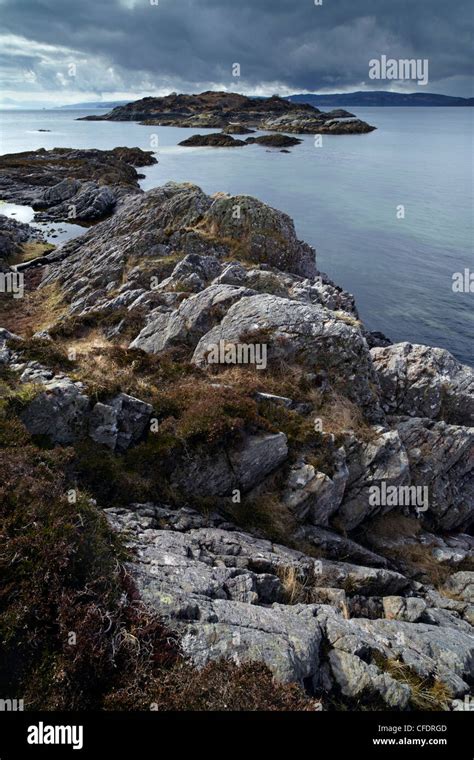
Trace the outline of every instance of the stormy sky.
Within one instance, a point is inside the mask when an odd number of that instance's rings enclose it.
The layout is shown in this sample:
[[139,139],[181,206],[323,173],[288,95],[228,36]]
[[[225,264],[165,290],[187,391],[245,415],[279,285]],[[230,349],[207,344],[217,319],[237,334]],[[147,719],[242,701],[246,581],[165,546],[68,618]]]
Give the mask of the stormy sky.
[[[253,94],[351,91],[365,88],[433,92],[471,97],[473,76],[472,48],[473,0],[323,0],[320,6],[313,0],[0,0],[1,39],[0,54],[1,103],[65,104],[90,100],[131,99],[153,94],[221,89]],[[409,82],[369,80],[369,60],[384,55],[395,59],[418,58],[429,60],[429,84],[425,87]],[[233,77],[233,65],[240,64],[240,78]]]

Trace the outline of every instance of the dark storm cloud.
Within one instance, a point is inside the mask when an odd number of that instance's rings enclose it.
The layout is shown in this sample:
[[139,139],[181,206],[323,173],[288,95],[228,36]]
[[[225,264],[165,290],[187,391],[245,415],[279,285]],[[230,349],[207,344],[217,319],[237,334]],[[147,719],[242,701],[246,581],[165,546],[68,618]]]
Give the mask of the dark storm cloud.
[[[9,68],[17,55],[19,68],[23,65],[21,58],[30,58],[29,67],[42,87],[64,88],[64,76],[57,68],[76,56],[81,65],[74,83],[78,90],[112,91],[116,90],[166,88],[195,90],[218,85],[241,90],[281,87],[294,91],[332,89],[356,89],[366,85],[380,89],[390,84],[368,80],[368,61],[383,54],[397,58],[428,58],[430,82],[426,90],[465,91],[472,68],[470,48],[472,23],[472,0],[323,0],[323,6],[316,6],[313,0],[159,0],[156,6],[146,0],[0,0],[0,10],[4,34],[26,38],[25,49],[10,52]],[[232,75],[232,63],[241,65],[241,77],[238,85]],[[410,82],[409,89],[422,89]],[[57,45],[63,49],[61,54],[55,50]]]

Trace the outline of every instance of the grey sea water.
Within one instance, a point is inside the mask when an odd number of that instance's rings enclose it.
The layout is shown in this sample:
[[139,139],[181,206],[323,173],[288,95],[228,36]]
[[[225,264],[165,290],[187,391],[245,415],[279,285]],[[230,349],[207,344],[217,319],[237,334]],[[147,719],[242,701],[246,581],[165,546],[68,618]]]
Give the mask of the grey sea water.
[[[473,174],[473,108],[357,108],[355,113],[378,128],[368,135],[323,136],[321,148],[315,146],[314,136],[303,136],[303,143],[287,154],[253,145],[242,148],[181,148],[177,143],[196,131],[169,127],[148,127],[126,122],[82,122],[75,119],[91,111],[0,111],[0,153],[8,153],[44,147],[110,148],[121,145],[155,150],[159,164],[138,170],[146,175],[141,186],[147,190],[170,180],[195,182],[209,193],[220,191],[253,195],[292,216],[299,236],[317,248],[318,267],[355,295],[361,316],[370,329],[383,331],[394,341],[404,340],[445,347],[461,360],[474,365],[474,292],[454,293],[451,285],[454,272],[474,271]],[[78,231],[64,226],[59,240]],[[397,218],[397,207],[404,206],[405,218]],[[16,218],[29,215],[27,210],[16,210]],[[3,213],[12,209],[4,204]]]

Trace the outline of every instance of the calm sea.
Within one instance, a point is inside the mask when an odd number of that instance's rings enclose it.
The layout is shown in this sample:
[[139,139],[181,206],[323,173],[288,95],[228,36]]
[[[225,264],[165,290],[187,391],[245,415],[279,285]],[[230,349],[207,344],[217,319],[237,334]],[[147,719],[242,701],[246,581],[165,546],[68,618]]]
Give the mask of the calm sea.
[[[369,135],[323,136],[321,148],[316,146],[313,136],[308,136],[288,154],[253,146],[238,149],[180,148],[178,142],[196,131],[168,127],[147,127],[132,123],[76,121],[87,111],[4,111],[0,113],[0,153],[59,146],[106,149],[121,145],[155,149],[159,164],[144,169],[143,189],[148,189],[170,180],[195,182],[209,193],[220,191],[253,195],[288,213],[294,219],[298,235],[316,248],[319,268],[356,296],[360,314],[369,328],[383,331],[395,341],[407,340],[447,348],[461,360],[474,365],[474,293],[453,293],[452,283],[453,272],[474,271],[472,135],[473,108],[357,108],[356,114],[378,127]],[[76,233],[74,227],[62,232],[59,237]]]

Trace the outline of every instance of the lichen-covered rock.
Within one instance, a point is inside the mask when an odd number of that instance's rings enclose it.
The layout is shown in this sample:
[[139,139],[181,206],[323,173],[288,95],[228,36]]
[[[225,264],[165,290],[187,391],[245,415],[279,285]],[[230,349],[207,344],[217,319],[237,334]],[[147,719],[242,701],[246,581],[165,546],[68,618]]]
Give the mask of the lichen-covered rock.
[[87,427],[87,416],[89,408],[89,399],[84,391],[84,386],[80,383],[74,382],[66,376],[56,376],[44,382],[37,395],[26,407],[20,416],[28,431],[34,435],[46,436],[54,443],[69,444],[77,440],[84,435]]
[[[59,295],[61,315],[55,325],[37,324],[41,345],[0,329],[0,359],[7,417],[18,412],[30,431],[58,445],[73,445],[87,437],[114,473],[124,463],[126,488],[118,498],[129,507],[106,509],[113,527],[125,532],[135,551],[127,566],[143,602],[180,634],[182,648],[198,666],[222,656],[241,662],[252,659],[264,661],[280,679],[299,682],[349,706],[355,703],[400,710],[415,707],[419,684],[445,707],[445,693],[464,696],[472,683],[474,605],[471,568],[474,541],[467,533],[473,512],[473,429],[460,423],[471,418],[472,372],[444,351],[406,344],[393,345],[383,336],[366,331],[358,316],[353,298],[316,269],[314,250],[297,239],[291,219],[248,196],[207,195],[196,185],[169,183],[146,193],[128,191],[136,180],[127,169],[111,217],[44,257],[31,275],[54,301]],[[115,183],[101,174],[102,156],[92,157],[93,176],[48,175],[44,154],[37,161],[39,203],[56,210],[83,195],[87,209]],[[102,357],[93,374],[104,366],[122,390],[89,397],[83,351],[93,344]],[[133,396],[144,384],[161,423],[156,438],[145,442],[153,407]],[[70,338],[80,347],[71,377],[57,374]],[[310,114],[329,132],[348,114]],[[231,116],[210,111],[188,119],[226,121]],[[230,390],[232,412],[219,420],[219,405]],[[125,498],[135,480],[150,501],[141,505],[135,492]],[[428,493],[421,503],[398,499],[411,491]],[[99,489],[92,494],[102,506],[106,501]],[[51,367],[28,359],[42,355]],[[136,452],[120,455],[143,440]],[[122,162],[126,157],[117,153],[109,159]],[[256,364],[239,370],[227,365]],[[398,498],[384,498],[391,487]],[[168,497],[171,505],[151,502]],[[248,349],[237,359],[237,347]]]
[[453,424],[474,425],[474,369],[463,365],[444,349],[412,344],[406,342],[380,348],[373,348],[371,352],[380,382],[383,404],[386,411],[391,414],[403,414],[434,419],[442,419]]
[[329,646],[337,652],[341,651],[357,657],[366,662],[376,658],[376,662],[385,661],[398,661],[411,670],[421,679],[438,679],[454,696],[461,696],[469,692],[469,685],[474,674],[474,640],[472,636],[458,628],[381,619],[371,620],[362,618],[346,620],[330,608],[321,611],[318,616]]
[[[393,571],[315,558],[243,532],[216,514],[205,516],[188,509],[172,510],[151,504],[133,504],[130,509],[107,509],[108,518],[116,529],[127,531],[128,540],[136,551],[136,560],[128,566],[143,600],[180,633],[183,649],[198,666],[222,657],[241,662],[255,658],[266,663],[280,680],[305,682],[336,696],[373,702],[379,700],[391,709],[405,709],[412,698],[412,676],[402,683],[391,675],[388,663],[397,661],[424,681],[437,678],[457,697],[467,693],[473,672],[474,646],[469,623],[457,620],[447,608],[445,617],[433,614],[435,597],[412,597],[414,589],[419,594],[424,587]],[[444,597],[445,606],[467,608],[468,604]],[[300,584],[301,596],[289,605],[288,594],[295,594],[295,583]],[[376,619],[381,599],[388,619]],[[457,587],[467,588],[470,578],[460,578]],[[372,619],[359,616],[364,609],[371,613]],[[356,617],[346,618],[348,607]]]
[[317,681],[321,632],[313,605],[285,605],[278,602],[282,595],[282,585],[274,570],[279,566],[298,565],[301,557],[303,567],[309,568],[313,562],[299,553],[240,533],[217,529],[197,529],[182,533],[146,528],[137,515],[124,514],[119,510],[106,510],[113,525],[126,527],[138,552],[138,562],[130,568],[144,601],[180,631],[182,646],[186,654],[200,667],[212,659],[224,657],[240,662],[256,659],[265,662],[281,681]]
[[203,220],[202,226],[218,238],[235,240],[236,257],[257,263],[264,263],[282,270],[306,277],[316,276],[315,253],[311,247],[297,239],[293,222],[290,217],[249,196],[227,196],[215,200]]
[[151,405],[124,393],[120,393],[107,403],[96,402],[90,413],[88,424],[90,437],[96,442],[104,445],[113,450],[124,451],[132,445],[138,442],[147,428],[153,409]]
[[387,596],[383,598],[383,605],[385,617],[390,620],[400,620],[408,622],[418,622],[427,608],[427,604],[423,599],[414,597]]
[[334,313],[316,305],[297,302],[267,294],[260,294],[241,299],[230,308],[222,321],[200,339],[193,356],[193,361],[200,366],[206,366],[210,346],[218,345],[220,341],[237,343],[241,341],[249,343],[255,333],[255,342],[264,343],[267,347],[268,360],[281,359],[290,362],[297,360],[327,377],[328,384],[341,383],[352,400],[365,410],[372,419],[381,419],[381,413],[374,390],[376,381],[366,343],[358,328],[337,317]]
[[139,348],[150,353],[157,353],[175,344],[186,344],[194,347],[202,336],[210,330],[224,315],[231,305],[242,298],[253,295],[254,291],[245,288],[228,285],[212,285],[201,292],[186,299],[174,310],[151,312],[148,323],[131,344],[131,348]]
[[[97,443],[117,451],[122,452],[140,440],[147,428],[152,412],[152,406],[125,393],[120,393],[108,401],[93,403],[87,394],[83,383],[74,381],[66,375],[54,373],[35,362],[30,362],[27,366],[22,365],[21,382],[30,384],[32,397],[19,416],[30,434],[47,437],[52,443],[65,445],[74,443],[88,435]],[[15,367],[10,356],[9,361],[11,366]]]
[[410,689],[408,685],[398,682],[388,674],[380,671],[375,665],[366,663],[363,659],[344,651],[332,650],[329,654],[329,660],[332,676],[344,696],[354,699],[365,699],[372,701],[378,696],[390,709],[402,710],[407,707],[410,697]]
[[309,522],[315,525],[327,525],[331,517],[338,509],[342,500],[349,473],[346,463],[344,451],[340,449],[334,453],[334,472],[331,477],[322,472],[317,471],[314,466],[303,461],[298,462],[292,467],[287,480],[283,497],[284,501],[300,522]]
[[350,530],[377,513],[389,511],[396,507],[379,500],[372,498],[373,488],[381,488],[383,483],[387,486],[402,486],[410,484],[410,476],[408,456],[397,431],[375,428],[373,438],[366,442],[358,440],[355,436],[349,437],[345,445],[346,457],[349,473],[342,503],[337,512],[338,524]]
[[452,574],[445,585],[445,590],[454,595],[467,602],[474,603],[474,572],[470,571],[462,571]]
[[370,596],[380,596],[399,593],[412,587],[412,582],[400,573],[380,567],[376,568],[353,564],[346,562],[338,562],[324,559],[318,561],[317,569],[317,580],[318,586],[322,585],[332,587],[350,589],[351,593],[355,593]]
[[448,530],[459,528],[470,523],[474,515],[474,427],[467,428],[430,420],[414,418],[402,421],[397,424],[397,429],[409,460],[411,485],[428,490],[427,510],[423,509],[420,515],[425,525]]
[[190,623],[181,641],[183,649],[195,664],[202,667],[208,661],[225,657],[239,663],[258,660],[265,663],[273,672],[280,682],[316,683],[318,678],[321,632],[312,607],[301,604],[290,609],[284,606],[258,607],[236,602],[231,605],[219,599],[209,604],[206,616],[200,625]]

